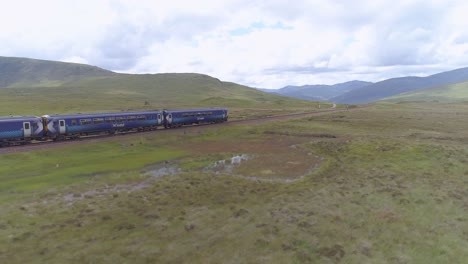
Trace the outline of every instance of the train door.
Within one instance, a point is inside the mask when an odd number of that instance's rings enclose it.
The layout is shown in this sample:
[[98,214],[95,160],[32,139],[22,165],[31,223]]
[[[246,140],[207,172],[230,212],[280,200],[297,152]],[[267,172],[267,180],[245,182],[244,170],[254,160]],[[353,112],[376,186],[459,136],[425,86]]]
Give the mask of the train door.
[[23,125],[24,137],[27,138],[31,137],[31,126],[30,122],[23,122]]
[[66,133],[65,120],[59,120],[59,132],[60,134],[64,134]]
[[168,125],[171,125],[172,123],[172,115],[170,112],[167,116],[167,121]]
[[161,114],[158,114],[157,117],[157,123],[158,125],[162,124],[162,119]]

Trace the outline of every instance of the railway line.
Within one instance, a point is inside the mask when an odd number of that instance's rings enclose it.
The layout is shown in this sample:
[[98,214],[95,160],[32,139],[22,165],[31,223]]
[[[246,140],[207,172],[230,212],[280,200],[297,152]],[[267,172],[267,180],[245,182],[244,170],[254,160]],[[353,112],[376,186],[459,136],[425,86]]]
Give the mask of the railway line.
[[113,139],[122,137],[141,136],[157,133],[171,133],[183,130],[190,130],[197,129],[208,126],[208,127],[225,126],[243,124],[254,124],[280,120],[285,120],[293,118],[299,118],[308,116],[328,114],[329,113],[346,112],[368,107],[368,105],[364,105],[349,109],[337,109],[335,104],[334,107],[324,110],[318,111],[297,113],[274,116],[261,117],[248,119],[234,120],[223,123],[209,124],[203,124],[191,126],[185,126],[168,129],[158,129],[149,131],[137,132],[126,132],[114,134],[105,134],[82,137],[73,140],[57,141],[47,140],[49,141],[34,141],[28,144],[0,148],[0,155],[4,154],[38,150],[53,147],[55,147],[78,144],[85,142],[89,143],[92,142],[99,142],[105,140]]

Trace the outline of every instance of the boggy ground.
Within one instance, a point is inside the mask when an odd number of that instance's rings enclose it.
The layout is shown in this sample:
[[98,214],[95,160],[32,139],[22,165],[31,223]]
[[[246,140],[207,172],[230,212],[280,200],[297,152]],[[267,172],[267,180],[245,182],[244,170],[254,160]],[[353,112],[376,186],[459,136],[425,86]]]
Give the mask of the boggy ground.
[[468,143],[468,104],[407,104],[382,104],[361,110],[269,123],[213,127],[121,139],[98,143],[94,142],[26,153],[7,154],[0,157],[0,259],[1,263],[81,263],[85,262],[108,263],[354,263],[461,263],[468,258],[468,181]]
[[217,174],[224,174],[254,180],[285,182],[290,182],[298,180],[312,173],[322,162],[323,158],[316,155],[309,149],[301,147],[301,144],[304,140],[286,137],[276,137],[265,135],[261,141],[257,142],[228,142],[221,144],[218,142],[205,142],[186,145],[198,156],[205,156],[214,153],[233,153],[234,156],[219,160],[204,168],[204,172],[214,172]]

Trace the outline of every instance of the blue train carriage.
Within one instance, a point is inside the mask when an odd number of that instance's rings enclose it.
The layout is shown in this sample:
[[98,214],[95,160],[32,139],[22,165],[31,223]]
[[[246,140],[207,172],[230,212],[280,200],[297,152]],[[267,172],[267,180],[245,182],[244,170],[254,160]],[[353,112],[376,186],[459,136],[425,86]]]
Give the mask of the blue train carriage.
[[224,122],[228,120],[228,110],[224,108],[208,108],[204,109],[198,109],[176,110],[163,110],[164,118],[164,124],[165,128],[178,127],[185,125],[199,124],[208,123],[217,123]]
[[152,130],[156,129],[163,124],[163,113],[160,111],[143,111],[141,112],[123,112],[109,113],[87,114],[55,115],[45,115],[43,118],[45,124],[45,130],[48,137],[57,140],[71,138],[77,138],[81,136],[100,134],[113,134],[116,132],[137,131]]
[[33,139],[37,139],[39,140],[44,139],[44,135],[42,119],[40,117],[32,116],[13,116],[9,117],[0,117],[0,146],[19,145],[19,144],[28,143]]

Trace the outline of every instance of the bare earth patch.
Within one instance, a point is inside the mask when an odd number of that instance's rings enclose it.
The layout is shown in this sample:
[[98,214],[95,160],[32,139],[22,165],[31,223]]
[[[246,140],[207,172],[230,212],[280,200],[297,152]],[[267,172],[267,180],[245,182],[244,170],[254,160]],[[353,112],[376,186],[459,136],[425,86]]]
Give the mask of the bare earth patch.
[[275,141],[263,142],[233,143],[205,142],[203,144],[191,146],[191,148],[202,154],[223,152],[234,153],[239,153],[227,159],[219,160],[204,168],[204,172],[213,172],[217,174],[226,174],[253,180],[267,181],[288,182],[298,180],[311,173],[319,166],[323,159],[313,153],[309,149],[301,148],[300,141],[294,140],[289,140],[279,139]]

